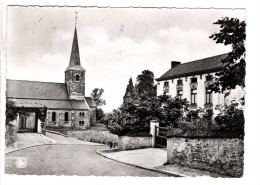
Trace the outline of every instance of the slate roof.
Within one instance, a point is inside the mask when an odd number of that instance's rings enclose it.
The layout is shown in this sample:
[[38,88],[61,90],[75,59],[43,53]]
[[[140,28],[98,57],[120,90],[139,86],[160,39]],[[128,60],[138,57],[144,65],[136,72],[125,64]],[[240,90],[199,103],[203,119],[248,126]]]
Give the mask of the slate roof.
[[7,92],[6,96],[8,97],[17,98],[23,98],[42,99],[69,100],[69,97],[67,92],[67,88],[65,83],[60,83],[44,82],[34,81],[14,80],[7,80]]
[[20,107],[41,107],[45,106],[50,109],[71,109],[76,110],[89,109],[88,103],[84,100],[70,100],[67,92],[67,88],[65,83],[61,83],[43,82],[35,81],[13,80],[7,80],[7,86],[6,97],[11,100],[15,102],[15,106]]
[[166,80],[176,78],[188,76],[192,75],[196,75],[205,73],[216,72],[221,70],[222,68],[223,70],[224,65],[225,64],[221,63],[221,60],[227,57],[228,53],[226,54],[224,54],[211,57],[193,61],[177,65],[169,70],[159,78],[155,79],[158,81]]

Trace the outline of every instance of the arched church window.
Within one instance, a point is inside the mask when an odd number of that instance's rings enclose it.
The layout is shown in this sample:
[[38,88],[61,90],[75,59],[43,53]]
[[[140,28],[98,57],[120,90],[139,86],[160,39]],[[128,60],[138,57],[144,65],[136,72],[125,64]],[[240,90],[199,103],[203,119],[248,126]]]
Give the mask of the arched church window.
[[52,121],[56,121],[56,112],[52,112]]
[[76,77],[76,81],[79,81],[80,79],[80,77],[77,73]]
[[64,117],[64,121],[69,121],[68,118],[68,112],[65,112]]

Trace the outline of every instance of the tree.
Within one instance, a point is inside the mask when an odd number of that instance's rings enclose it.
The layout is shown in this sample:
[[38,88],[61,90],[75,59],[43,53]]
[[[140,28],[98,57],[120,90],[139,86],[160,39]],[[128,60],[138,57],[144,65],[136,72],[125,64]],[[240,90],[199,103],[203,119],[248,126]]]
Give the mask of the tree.
[[135,91],[132,79],[131,77],[129,80],[129,82],[127,86],[125,94],[123,98],[123,106],[122,104],[123,109],[126,109],[124,110],[128,109],[129,105],[130,107],[131,102],[133,102],[135,98]]
[[142,70],[142,74],[138,75],[136,80],[137,82],[136,86],[136,90],[137,96],[147,96],[151,97],[156,96],[156,90],[154,84],[154,74],[153,72],[148,70],[144,70],[143,72]]
[[97,107],[99,107],[103,105],[107,105],[106,104],[105,100],[101,98],[102,95],[104,91],[104,89],[100,88],[96,88],[92,91],[91,96],[95,102]]
[[105,117],[105,115],[102,109],[101,108],[97,108],[96,113],[96,117],[97,121],[98,121]]
[[179,119],[183,116],[184,112],[188,110],[189,106],[189,104],[187,100],[185,99],[180,99],[177,97],[173,98],[171,97],[167,97],[169,98],[165,101],[164,99],[164,102],[162,106],[162,119],[165,123],[168,126],[172,127],[177,128],[178,126]]
[[211,87],[214,92],[223,91],[221,92],[227,91],[226,95],[228,95],[232,89],[235,89],[237,85],[243,88],[245,87],[245,68],[246,64],[245,59],[246,51],[245,46],[246,32],[245,34],[246,25],[245,21],[241,21],[236,18],[231,18],[225,17],[220,19],[216,22],[212,24],[220,25],[220,29],[219,33],[212,34],[209,38],[215,40],[217,44],[220,43],[226,45],[231,45],[232,49],[228,56],[221,61],[224,65],[224,69],[220,72],[216,73],[216,77]]

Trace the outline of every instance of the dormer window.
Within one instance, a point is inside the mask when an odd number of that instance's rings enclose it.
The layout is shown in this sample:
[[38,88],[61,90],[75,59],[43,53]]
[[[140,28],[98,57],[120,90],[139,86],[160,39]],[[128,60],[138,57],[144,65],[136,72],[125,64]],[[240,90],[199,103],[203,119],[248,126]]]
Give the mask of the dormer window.
[[76,81],[79,81],[80,79],[80,77],[77,73],[76,77]]

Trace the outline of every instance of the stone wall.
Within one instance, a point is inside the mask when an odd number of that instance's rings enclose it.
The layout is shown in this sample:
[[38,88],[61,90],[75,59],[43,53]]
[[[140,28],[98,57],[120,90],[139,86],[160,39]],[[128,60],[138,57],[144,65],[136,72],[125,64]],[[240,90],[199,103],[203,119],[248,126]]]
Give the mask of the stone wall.
[[243,167],[244,143],[242,139],[213,138],[200,138],[202,139],[192,138],[172,137],[167,139],[167,162],[170,164],[174,164],[200,169],[211,171],[235,177],[241,177],[243,174]]
[[118,136],[110,133],[109,131],[103,131],[89,130],[85,130],[83,131],[68,131],[67,135],[70,137],[81,140],[85,141],[89,141],[94,142],[106,144],[111,143],[109,142],[116,143],[117,145],[118,140]]
[[[48,109],[47,114],[46,126],[53,127],[61,127],[59,126],[68,127],[74,127],[85,128],[90,127],[90,111],[82,110],[75,111],[69,110],[54,110]],[[56,114],[56,120],[54,121],[52,121],[52,112],[55,112]],[[65,121],[65,112],[68,112],[68,121]],[[80,121],[84,121],[84,125],[80,125],[79,122]],[[84,112],[84,116],[80,116],[80,112]]]
[[118,139],[118,149],[121,150],[128,150],[135,149],[148,148],[152,147],[152,138],[151,136],[145,137],[137,137],[123,136],[119,136]]

